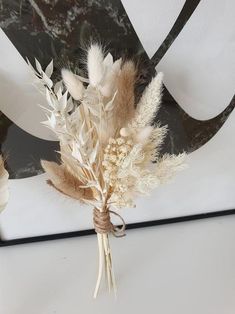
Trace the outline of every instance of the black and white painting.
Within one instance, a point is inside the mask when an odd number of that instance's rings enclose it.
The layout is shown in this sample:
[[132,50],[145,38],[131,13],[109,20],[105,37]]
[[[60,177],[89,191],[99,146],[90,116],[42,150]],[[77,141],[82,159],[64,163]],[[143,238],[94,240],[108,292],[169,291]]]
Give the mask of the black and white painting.
[[162,124],[167,124],[169,131],[162,152],[178,153],[184,151],[188,153],[188,169],[178,175],[173,182],[159,188],[148,198],[138,199],[136,208],[123,210],[122,215],[127,223],[143,222],[226,211],[235,209],[235,167],[234,163],[235,145],[234,137],[235,131],[234,93],[235,71],[235,21],[234,17],[235,3],[231,0],[222,1],[218,0],[146,0],[89,0],[85,1],[73,0],[0,0],[0,144],[1,152],[6,159],[6,165],[10,175],[10,199],[6,209],[0,216],[0,234],[2,240],[8,240],[63,233],[92,228],[92,209],[62,196],[46,184],[46,177],[40,165],[40,159],[58,160],[56,152],[58,144],[53,134],[40,123],[45,119],[44,114],[38,104],[47,106],[44,97],[31,85],[31,74],[26,62],[27,57],[33,64],[35,56],[44,67],[53,59],[55,67],[54,79],[59,81],[61,68],[66,67],[82,71],[84,63],[84,52],[91,42],[97,41],[101,43],[117,57],[123,56],[137,60],[140,65],[143,82],[142,90],[135,91],[140,94],[156,72],[162,71],[164,75],[164,89],[162,106],[158,117]]

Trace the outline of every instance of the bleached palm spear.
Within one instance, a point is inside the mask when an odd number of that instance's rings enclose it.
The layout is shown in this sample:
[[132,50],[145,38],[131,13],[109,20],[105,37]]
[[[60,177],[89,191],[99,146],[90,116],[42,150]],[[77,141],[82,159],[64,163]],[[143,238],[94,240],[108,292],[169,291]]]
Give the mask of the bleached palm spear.
[[44,72],[39,62],[36,59],[35,83],[44,94],[51,109],[46,109],[47,119],[44,123],[57,134],[60,144],[61,164],[46,161],[42,161],[42,165],[49,177],[48,183],[64,194],[94,207],[94,226],[97,233],[99,250],[99,272],[94,294],[96,298],[100,284],[104,265],[106,270],[109,290],[113,287],[116,293],[116,287],[112,264],[111,250],[109,243],[109,233],[119,236],[124,234],[124,225],[121,230],[111,223],[110,214],[121,216],[112,210],[124,207],[134,206],[135,197],[140,194],[145,196],[151,189],[172,178],[175,173],[183,168],[185,154],[159,156],[159,151],[166,133],[166,126],[151,126],[161,102],[162,82],[162,72],[153,79],[145,90],[138,104],[135,104],[135,98],[134,91],[138,69],[132,61],[114,60],[109,52],[105,57],[100,46],[93,44],[88,51],[87,62],[88,78],[84,78],[65,69],[61,71],[64,85],[60,82],[54,85],[50,77],[53,71],[53,63],[51,62]]
[[0,156],[0,213],[4,210],[8,202],[9,196],[9,183],[8,178],[9,180],[9,175],[4,165],[4,161],[1,155]]

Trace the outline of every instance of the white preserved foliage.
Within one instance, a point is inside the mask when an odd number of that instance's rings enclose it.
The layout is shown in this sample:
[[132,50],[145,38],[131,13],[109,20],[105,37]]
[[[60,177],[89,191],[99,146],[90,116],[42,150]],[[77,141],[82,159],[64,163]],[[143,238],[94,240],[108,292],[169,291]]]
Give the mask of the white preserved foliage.
[[[90,47],[87,60],[88,74],[88,79],[80,77],[67,70],[62,71],[65,87],[59,82],[54,85],[50,77],[53,71],[52,61],[44,72],[40,64],[36,59],[36,70],[30,65],[36,76],[35,83],[44,94],[51,109],[46,109],[47,120],[43,123],[56,133],[61,145],[61,160],[67,170],[81,182],[81,189],[90,189],[93,196],[89,199],[80,197],[82,202],[101,208],[103,203],[117,207],[134,206],[134,200],[137,194],[145,195],[160,184],[170,180],[178,171],[183,169],[185,154],[177,155],[165,155],[160,158],[158,154],[166,132],[166,126],[149,127],[160,105],[162,85],[162,74],[160,73],[154,78],[144,92],[137,106],[134,118],[121,128],[117,130],[112,130],[113,121],[117,118],[112,114],[115,107],[115,99],[117,92],[117,84],[122,67],[122,59],[114,61],[110,53],[104,56],[101,48],[95,44]],[[89,82],[87,85],[82,82]],[[157,163],[152,163],[153,159]]]

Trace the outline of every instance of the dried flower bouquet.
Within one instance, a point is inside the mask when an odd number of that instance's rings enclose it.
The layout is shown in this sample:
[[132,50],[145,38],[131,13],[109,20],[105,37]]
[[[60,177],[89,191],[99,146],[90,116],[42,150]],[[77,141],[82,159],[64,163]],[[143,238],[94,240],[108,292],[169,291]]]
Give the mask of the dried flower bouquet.
[[[116,294],[116,286],[112,263],[112,258],[108,235],[112,233],[116,236],[124,236],[125,223],[117,212],[120,208],[134,206],[134,201],[137,195],[147,195],[149,191],[170,179],[180,170],[184,167],[185,154],[159,156],[159,151],[167,130],[166,126],[152,125],[161,101],[162,81],[162,73],[157,74],[144,91],[139,101],[136,105],[134,92],[138,71],[133,61],[114,60],[109,52],[105,57],[100,45],[94,44],[89,47],[87,55],[87,68],[88,78],[81,77],[66,69],[61,70],[63,81],[58,82],[54,85],[50,77],[53,71],[53,61],[49,64],[44,72],[39,62],[36,59],[36,70],[29,64],[36,76],[36,85],[45,95],[51,109],[45,109],[47,113],[47,120],[45,124],[57,134],[60,144],[61,163],[42,161],[42,165],[49,178],[48,183],[60,192],[91,206],[94,208],[93,215],[94,227],[97,233],[99,252],[99,268],[97,282],[93,296],[96,297],[100,286],[103,271],[105,267],[109,290],[113,288]],[[117,227],[112,224],[110,214],[118,215],[122,223],[122,227]]]

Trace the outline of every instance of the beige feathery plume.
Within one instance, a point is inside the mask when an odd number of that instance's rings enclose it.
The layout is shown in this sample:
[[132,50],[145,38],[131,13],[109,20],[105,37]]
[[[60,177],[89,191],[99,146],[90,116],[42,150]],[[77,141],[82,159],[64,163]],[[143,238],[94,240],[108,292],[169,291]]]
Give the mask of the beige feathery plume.
[[163,77],[163,73],[159,72],[156,76],[150,83],[146,88],[137,106],[135,117],[131,122],[129,125],[132,128],[141,128],[151,124],[152,121],[160,106],[161,101],[162,83]]
[[159,156],[160,150],[162,145],[164,141],[164,139],[167,133],[167,126],[159,127],[161,126],[156,126],[154,129],[153,127],[150,135],[149,135],[147,140],[146,140],[144,145],[143,148],[144,154],[145,156],[144,161],[148,163],[151,162],[156,162],[156,161]]
[[[157,126],[152,130],[152,134],[150,136],[149,147],[148,145],[149,152],[148,152],[152,162],[156,161],[157,157],[159,156],[160,150],[166,136],[168,130],[167,126]],[[144,149],[147,150],[147,147]]]
[[156,174],[161,184],[171,180],[175,175],[178,172],[186,168],[188,166],[184,163],[187,155],[184,153],[177,155],[172,155],[166,154],[161,157],[156,164]]
[[91,189],[92,188],[82,188],[80,187],[84,185],[83,184],[82,182],[78,180],[78,178],[74,176],[68,171],[64,165],[59,165],[56,163],[43,160],[41,160],[41,164],[43,168],[48,175],[50,179],[48,180],[48,184],[52,186],[59,191],[64,194],[75,199],[80,201],[93,199],[93,193]]
[[126,61],[123,65],[121,69],[119,77],[117,79],[117,94],[114,100],[113,117],[113,125],[115,132],[119,132],[121,128],[125,126],[135,115],[135,100],[134,91],[136,76],[136,69],[134,63],[131,61]]
[[149,126],[144,127],[139,129],[137,133],[135,135],[135,140],[139,143],[145,144],[147,142],[153,131],[153,127],[148,125]]
[[9,175],[4,166],[4,161],[1,155],[0,157],[0,212],[3,211],[6,206],[8,202],[9,196],[9,183],[8,178],[9,180]]
[[82,82],[81,82],[77,76],[70,71],[66,69],[62,69],[61,73],[62,75],[63,80],[70,94],[75,100],[79,100],[82,99],[84,91],[84,87]]

